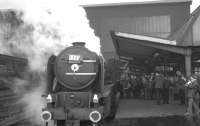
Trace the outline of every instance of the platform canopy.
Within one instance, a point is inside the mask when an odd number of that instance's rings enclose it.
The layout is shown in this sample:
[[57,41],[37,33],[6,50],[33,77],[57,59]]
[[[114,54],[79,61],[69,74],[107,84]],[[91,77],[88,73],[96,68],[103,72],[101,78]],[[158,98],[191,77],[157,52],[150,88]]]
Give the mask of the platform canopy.
[[189,47],[177,45],[176,41],[175,41],[164,39],[153,37],[146,36],[133,34],[111,31],[111,35],[116,52],[117,53],[119,57],[130,58],[137,58],[142,60],[152,58],[157,52],[162,51],[178,54],[185,55],[191,55],[191,51]]

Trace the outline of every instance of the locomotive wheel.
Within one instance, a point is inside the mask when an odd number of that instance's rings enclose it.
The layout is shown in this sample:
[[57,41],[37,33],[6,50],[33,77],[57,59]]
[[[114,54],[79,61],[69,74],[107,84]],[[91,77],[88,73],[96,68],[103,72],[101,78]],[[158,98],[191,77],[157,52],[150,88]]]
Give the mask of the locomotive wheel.
[[106,122],[107,120],[108,122],[114,120],[117,110],[118,106],[118,104],[116,100],[112,100],[111,103],[111,108],[109,116],[106,118]]
[[112,121],[114,119],[117,111],[117,107],[116,103],[113,103],[111,106],[111,112],[109,117]]
[[110,113],[108,117],[107,116],[106,121],[109,121],[107,122],[114,120],[115,116],[116,115],[119,104],[120,92],[116,91],[118,92],[113,93],[112,96],[111,100]]

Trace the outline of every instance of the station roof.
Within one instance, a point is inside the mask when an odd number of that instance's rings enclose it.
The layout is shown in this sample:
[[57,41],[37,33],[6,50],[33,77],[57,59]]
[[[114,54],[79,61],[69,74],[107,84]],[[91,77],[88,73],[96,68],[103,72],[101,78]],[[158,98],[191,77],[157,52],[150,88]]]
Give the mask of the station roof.
[[[194,31],[190,31],[193,30],[193,26],[194,24],[197,20],[200,15],[200,6],[195,10],[193,11],[189,18],[180,29],[179,29],[173,34],[168,38],[171,40],[175,40],[180,43],[184,46],[184,43],[183,43],[185,40],[187,36],[188,38],[188,34],[192,33]],[[193,42],[189,42],[191,43],[187,44],[187,46],[193,46]],[[192,41],[195,39],[190,40]]]
[[[200,18],[200,6],[195,10],[194,10],[188,19],[184,24],[182,27],[181,27],[174,33],[166,39],[164,39],[153,37],[146,36],[142,35],[138,35],[134,34],[111,31],[111,35],[116,52],[119,56],[126,57],[133,57],[133,56],[137,57],[144,58],[144,59],[151,56],[156,52],[159,50],[161,50],[178,54],[185,55],[193,53],[194,57],[196,54],[198,58],[200,55],[199,56],[200,50],[199,52],[200,45],[198,44],[195,45],[192,41],[194,41],[194,39],[192,38],[188,39],[188,36],[192,33],[196,32],[198,31],[193,31],[194,25]],[[185,41],[189,41],[188,40],[190,41],[186,43]],[[195,33],[198,34],[200,33]]]
[[114,2],[100,3],[87,4],[86,2],[86,4],[82,4],[81,6],[86,7],[104,7],[115,6],[119,6],[134,5],[138,5],[153,4],[161,4],[174,3],[178,3],[189,2],[191,5],[192,1],[193,0],[156,0],[146,1],[148,0],[141,1],[137,1],[125,0],[125,2],[123,1],[119,2],[115,2],[114,4]]
[[191,50],[187,50],[188,48],[184,46],[177,45],[176,42],[177,41],[172,41],[170,40],[153,37],[146,36],[142,35],[138,35],[134,34],[111,31],[111,35],[116,52],[117,53],[119,57],[129,57],[143,59],[147,59],[153,56],[159,50],[161,50],[178,54],[184,55],[189,54],[189,55],[191,54]]

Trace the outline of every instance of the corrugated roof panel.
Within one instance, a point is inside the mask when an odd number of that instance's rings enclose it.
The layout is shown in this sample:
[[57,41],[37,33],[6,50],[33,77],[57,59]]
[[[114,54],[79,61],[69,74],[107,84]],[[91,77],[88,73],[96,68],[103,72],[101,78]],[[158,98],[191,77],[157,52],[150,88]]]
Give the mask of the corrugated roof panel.
[[130,38],[133,39],[131,38],[144,41],[148,41],[152,42],[165,44],[172,45],[176,45],[176,41],[172,41],[165,39],[158,38],[146,36],[140,35],[131,34],[119,32],[116,32],[116,35],[120,37]]
[[193,28],[193,33],[192,31],[193,35],[193,44],[196,45],[200,45],[200,16],[198,16],[198,17],[194,24],[192,28]]
[[[188,20],[186,21],[184,25],[168,38],[171,40],[174,40],[178,42],[179,45],[192,46],[195,44],[193,42],[195,38],[191,38],[191,40],[187,40],[190,38],[187,38],[191,32],[191,30],[193,30],[195,23],[200,15],[200,5],[190,16]],[[198,31],[200,30],[196,29],[197,30],[192,32],[198,32],[196,33],[192,33],[195,35],[199,34],[200,35]]]
[[171,3],[175,3],[188,2],[192,3],[192,0],[157,0],[147,1],[143,0],[145,1],[125,1],[125,2],[123,1],[114,3],[114,2],[101,3],[91,4],[88,3],[87,5],[87,3],[80,6],[87,7],[99,7],[114,6],[119,6],[134,5],[149,4],[160,4]]

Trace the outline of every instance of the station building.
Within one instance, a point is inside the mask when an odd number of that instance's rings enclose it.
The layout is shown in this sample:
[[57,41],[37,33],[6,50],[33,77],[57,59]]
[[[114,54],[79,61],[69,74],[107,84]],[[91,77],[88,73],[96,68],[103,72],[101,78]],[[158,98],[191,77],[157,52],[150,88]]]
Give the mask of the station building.
[[124,3],[101,4],[91,5],[83,5],[86,11],[89,19],[91,27],[95,29],[95,34],[101,38],[102,53],[107,60],[114,58],[118,58],[128,60],[134,64],[135,69],[139,68],[139,71],[144,72],[151,72],[155,70],[159,70],[167,72],[168,74],[172,74],[176,71],[180,71],[188,76],[195,72],[199,72],[199,44],[200,46],[199,30],[198,28],[200,24],[199,11],[199,7],[190,15],[190,5],[192,4],[192,0],[165,0],[161,1],[132,2]]

